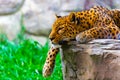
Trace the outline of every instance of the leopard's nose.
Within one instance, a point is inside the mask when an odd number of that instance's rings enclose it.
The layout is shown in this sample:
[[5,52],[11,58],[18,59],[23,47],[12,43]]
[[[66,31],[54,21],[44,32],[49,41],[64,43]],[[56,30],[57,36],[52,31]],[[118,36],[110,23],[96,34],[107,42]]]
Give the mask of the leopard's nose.
[[49,37],[49,38],[51,41],[55,39],[55,37]]

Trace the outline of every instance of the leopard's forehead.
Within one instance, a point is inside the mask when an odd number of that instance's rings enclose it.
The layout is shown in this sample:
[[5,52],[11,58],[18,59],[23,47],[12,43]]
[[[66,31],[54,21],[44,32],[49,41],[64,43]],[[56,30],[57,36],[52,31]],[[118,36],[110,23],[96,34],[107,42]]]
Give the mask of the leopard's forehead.
[[69,23],[67,19],[67,17],[60,17],[62,18],[57,18],[53,24],[52,29],[55,29],[67,24],[68,23]]
[[57,25],[64,24],[67,22],[68,22],[67,17],[63,16],[64,17],[57,18],[54,23],[53,25]]

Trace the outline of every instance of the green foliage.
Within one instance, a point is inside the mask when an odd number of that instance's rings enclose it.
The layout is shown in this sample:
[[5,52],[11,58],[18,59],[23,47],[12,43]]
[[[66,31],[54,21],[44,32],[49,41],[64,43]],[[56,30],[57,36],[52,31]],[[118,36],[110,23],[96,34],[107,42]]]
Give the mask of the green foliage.
[[0,35],[0,79],[3,80],[62,80],[61,64],[60,59],[60,55],[57,56],[56,62],[56,66],[54,70],[52,75],[51,76],[47,78],[43,78],[42,75],[42,70],[47,54],[49,47],[48,42],[43,46],[41,45],[37,42],[31,39],[27,39],[22,41],[18,43],[17,43],[13,41],[9,41],[5,35]]

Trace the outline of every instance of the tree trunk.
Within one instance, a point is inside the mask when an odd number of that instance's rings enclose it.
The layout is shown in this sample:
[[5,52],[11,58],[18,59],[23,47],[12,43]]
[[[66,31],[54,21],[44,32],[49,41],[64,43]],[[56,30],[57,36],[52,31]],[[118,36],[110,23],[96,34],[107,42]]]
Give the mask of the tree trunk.
[[71,42],[67,45],[63,45],[61,49],[62,67],[63,75],[63,79],[66,80],[120,80],[120,41],[118,40],[113,40],[106,39],[102,40],[95,40],[91,42],[84,44],[80,44],[76,42]]

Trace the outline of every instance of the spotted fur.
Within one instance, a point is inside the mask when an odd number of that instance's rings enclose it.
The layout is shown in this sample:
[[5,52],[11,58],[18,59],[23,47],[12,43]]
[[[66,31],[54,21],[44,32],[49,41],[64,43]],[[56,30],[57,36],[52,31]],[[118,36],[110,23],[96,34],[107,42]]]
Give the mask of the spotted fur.
[[[120,39],[120,11],[118,10],[110,10],[101,6],[96,6],[88,10],[77,12],[71,12],[68,16],[58,17],[57,18],[53,25],[52,30],[49,36],[50,40],[51,40],[52,44],[57,44],[61,45],[64,44],[69,41],[74,40],[75,40],[81,43],[85,43],[94,39]],[[52,57],[50,60],[50,55],[48,53],[48,55],[47,59],[49,58],[49,60],[47,60],[46,60],[45,64],[44,68],[45,67],[48,69],[52,68],[53,70],[54,65],[53,61],[50,61],[52,59],[54,60],[56,59]],[[45,76],[51,75],[49,74],[53,72],[51,70],[47,70],[45,71],[45,68],[42,70],[46,72],[42,73],[44,74],[48,74]],[[54,53],[55,55],[56,55],[59,50],[56,48],[53,49],[57,50],[56,53],[53,51],[52,53],[52,49],[50,50],[50,54]],[[47,63],[48,61],[49,63],[49,64]],[[53,65],[50,65],[51,64]]]
[[51,47],[50,52],[49,50],[48,55],[45,63],[43,69],[43,75],[44,77],[48,76],[52,73],[54,66],[55,62],[55,58],[58,52],[59,52],[59,48],[55,48]]

